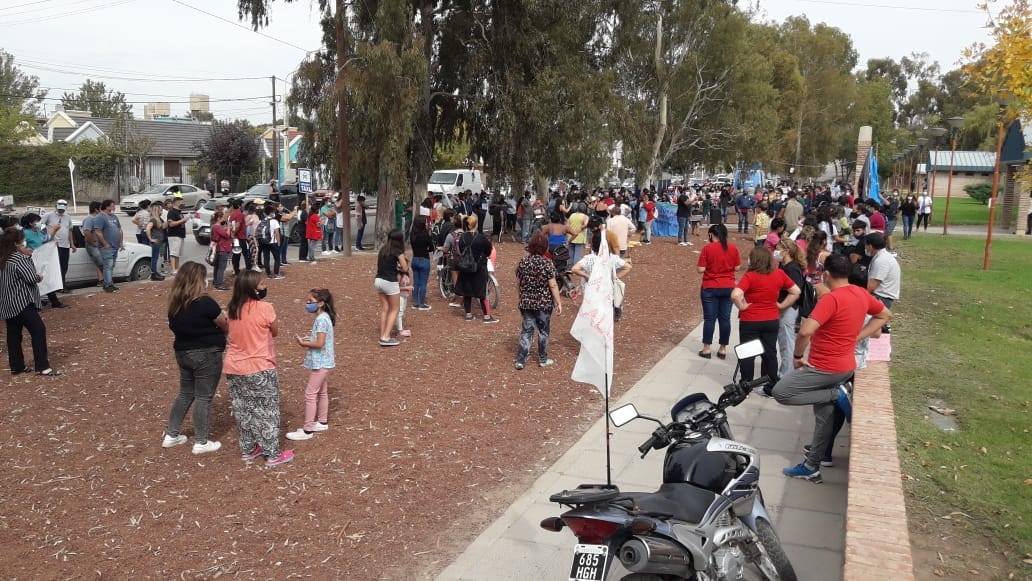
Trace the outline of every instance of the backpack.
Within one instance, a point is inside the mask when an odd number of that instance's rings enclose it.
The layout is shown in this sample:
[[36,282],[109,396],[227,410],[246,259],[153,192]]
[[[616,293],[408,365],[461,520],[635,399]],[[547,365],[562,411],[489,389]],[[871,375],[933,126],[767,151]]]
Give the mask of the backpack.
[[461,252],[459,252],[459,237],[456,237],[453,243],[454,248],[453,255],[458,253],[458,260],[456,264],[456,269],[462,273],[476,273],[478,269],[478,262],[474,256],[472,248],[473,236],[471,236],[467,239],[465,233],[461,237],[463,241]]
[[264,244],[271,244],[273,240],[270,218],[265,218],[260,221],[257,227],[255,236],[258,242]]
[[802,286],[800,287],[801,295],[798,301],[799,312],[800,318],[808,318],[813,311],[817,303],[818,297],[817,292],[813,284],[804,277]]

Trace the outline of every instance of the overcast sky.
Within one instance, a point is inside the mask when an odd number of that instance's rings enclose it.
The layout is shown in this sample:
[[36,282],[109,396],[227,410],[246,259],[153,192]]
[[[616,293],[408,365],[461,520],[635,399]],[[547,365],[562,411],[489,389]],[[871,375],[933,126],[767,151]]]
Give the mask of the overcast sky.
[[[38,76],[43,87],[51,88],[46,105],[49,113],[65,91],[74,91],[89,77],[125,94],[138,118],[142,118],[144,102],[170,101],[173,114],[186,114],[190,93],[204,93],[212,97],[211,110],[220,118],[246,118],[257,124],[271,120],[271,75],[287,80],[307,51],[319,48],[321,36],[317,10],[311,0],[272,3],[270,26],[257,34],[238,22],[235,0],[0,0],[0,47],[12,54],[25,72]],[[987,37],[983,16],[977,11],[974,0],[937,0],[931,9],[927,0],[760,0],[765,20],[781,21],[789,15],[805,14],[812,23],[824,22],[851,34],[862,65],[869,58],[892,56],[895,60],[915,52],[926,52],[947,71],[955,67],[964,48]],[[255,77],[247,80],[205,80],[201,79]],[[282,94],[286,84],[278,82],[277,93]]]

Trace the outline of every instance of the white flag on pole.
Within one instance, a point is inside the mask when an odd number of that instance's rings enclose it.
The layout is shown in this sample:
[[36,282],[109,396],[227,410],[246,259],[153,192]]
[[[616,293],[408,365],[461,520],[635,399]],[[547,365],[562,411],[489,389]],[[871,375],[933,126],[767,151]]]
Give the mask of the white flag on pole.
[[614,332],[613,307],[613,273],[611,257],[604,231],[601,244],[584,291],[583,301],[571,330],[571,335],[582,344],[571,377],[575,381],[593,384],[604,397],[608,396],[606,391],[613,381]]

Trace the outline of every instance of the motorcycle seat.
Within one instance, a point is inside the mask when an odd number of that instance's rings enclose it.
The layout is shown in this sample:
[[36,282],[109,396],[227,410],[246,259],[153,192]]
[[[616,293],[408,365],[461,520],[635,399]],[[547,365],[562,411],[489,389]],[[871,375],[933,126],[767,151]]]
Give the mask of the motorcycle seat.
[[668,483],[662,485],[655,493],[635,492],[624,493],[622,497],[632,499],[641,511],[653,515],[667,515],[678,520],[693,523],[700,522],[717,495],[711,491],[685,483]]

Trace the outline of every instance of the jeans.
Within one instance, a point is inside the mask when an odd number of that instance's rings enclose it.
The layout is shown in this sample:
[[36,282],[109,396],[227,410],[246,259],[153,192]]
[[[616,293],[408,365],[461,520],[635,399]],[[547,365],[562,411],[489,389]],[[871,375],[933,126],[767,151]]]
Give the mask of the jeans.
[[522,242],[525,243],[529,242],[530,235],[533,223],[533,215],[529,218],[522,219],[521,228],[521,234]]
[[359,250],[364,250],[362,243],[364,237],[364,233],[366,224],[362,223],[358,225],[357,231],[355,247]]
[[[261,243],[260,248],[263,264],[267,276],[279,275],[280,271],[280,259],[278,249],[275,243]],[[270,255],[273,260],[274,268],[270,269]]]
[[413,304],[417,306],[426,305],[426,301],[427,289],[430,271],[430,259],[421,257],[413,257],[411,265],[413,276],[413,285],[412,298]]
[[334,227],[333,232],[333,248],[338,249],[342,251],[345,244],[344,239],[344,234],[343,227]]
[[205,444],[208,439],[210,407],[217,388],[222,371],[223,351],[216,347],[175,352],[180,374],[180,390],[171,410],[166,434],[173,437],[179,436],[182,423],[191,405],[195,403],[193,415],[195,444]]
[[312,432],[316,421],[324,424],[328,423],[328,406],[329,402],[328,391],[328,377],[331,369],[312,369],[305,391],[305,408],[303,430]]
[[316,260],[315,258],[316,246],[319,241],[315,240],[307,239],[307,260],[311,262]]
[[281,230],[281,241],[279,245],[279,253],[280,261],[283,265],[289,263],[287,255],[288,250],[289,246],[289,239],[286,234],[286,233]]
[[97,268],[103,268],[103,260],[100,254],[100,246],[87,245],[86,248],[87,255]]
[[912,231],[914,219],[914,216],[902,215],[904,239],[910,238]]
[[783,377],[794,370],[794,352],[796,341],[796,332],[795,325],[799,315],[799,310],[790,306],[782,312],[779,321],[779,327],[777,340],[778,348],[781,358],[778,377]]
[[112,246],[108,248],[101,248],[100,252],[103,263],[103,274],[104,284],[106,287],[113,286],[113,268],[116,261],[119,248]]
[[[740,341],[744,343],[754,339],[759,339],[763,345],[764,350],[761,357],[761,374],[776,382],[778,376],[777,343],[779,328],[779,320],[771,320],[769,321],[740,321],[739,326]],[[742,381],[750,381],[755,378],[754,370],[755,364],[755,358],[749,358],[739,361]]]
[[689,230],[689,217],[681,217],[677,217],[678,227],[678,242],[688,242]]
[[150,243],[151,251],[150,267],[153,275],[154,274],[160,273],[160,260],[162,243]]
[[810,450],[806,455],[805,464],[811,468],[818,468],[822,459],[827,455],[834,435],[835,411],[839,392],[837,386],[852,376],[854,372],[834,373],[825,372],[809,367],[802,367],[781,378],[773,389],[773,397],[781,404],[794,406],[813,405],[815,420],[814,432]]
[[15,317],[6,320],[6,333],[10,371],[19,372],[25,369],[25,364],[22,346],[22,329],[28,330],[30,336],[33,351],[35,370],[39,372],[49,369],[48,350],[45,325],[35,305],[29,304]]
[[748,233],[748,210],[744,211],[738,210],[738,233]]
[[521,364],[525,364],[528,357],[535,328],[538,334],[538,363],[548,360],[547,352],[550,330],[550,321],[553,310],[539,310],[519,309],[522,316],[522,325],[515,362]]
[[730,316],[732,304],[731,297],[732,288],[711,288],[701,290],[701,299],[704,317],[703,336],[703,344],[712,345],[715,325],[719,321],[719,344],[725,347],[730,341]]
[[215,287],[223,287],[225,282],[225,274],[230,257],[231,252],[226,252],[218,251],[216,257],[214,268],[214,279],[213,283]]
[[330,226],[325,226],[327,227],[323,227],[322,247],[322,251],[325,252],[335,249],[334,244],[334,227]]
[[583,258],[584,254],[584,244],[579,244],[569,243],[569,252],[570,256],[569,263],[570,267],[576,264]]

